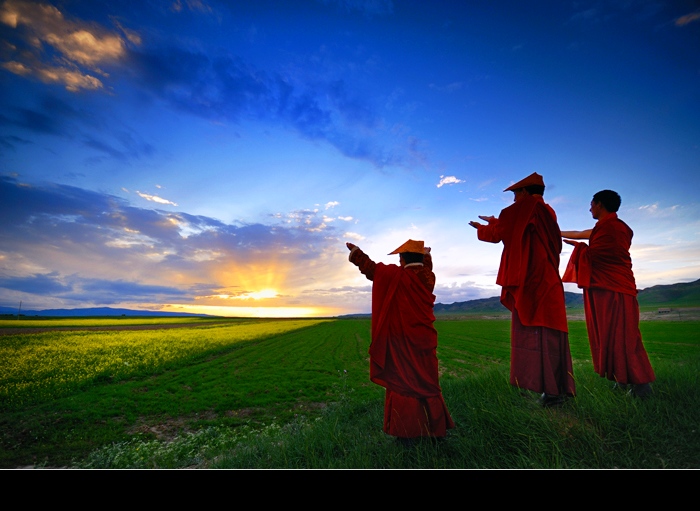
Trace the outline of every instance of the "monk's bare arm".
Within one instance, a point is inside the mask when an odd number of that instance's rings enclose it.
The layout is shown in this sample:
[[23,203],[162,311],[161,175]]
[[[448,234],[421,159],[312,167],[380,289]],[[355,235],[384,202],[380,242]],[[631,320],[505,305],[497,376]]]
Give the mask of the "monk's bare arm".
[[349,242],[345,244],[350,251],[349,257],[349,261],[357,266],[361,273],[365,275],[368,280],[373,281],[376,265],[377,264],[368,257],[360,248]]
[[424,256],[423,263],[426,268],[432,271],[433,265],[431,252],[431,248],[429,247],[425,247],[424,250]]
[[[491,216],[485,216],[479,215],[479,219],[486,221],[490,224],[497,220],[495,217]],[[478,229],[479,227],[483,225],[479,222],[474,221],[470,221],[469,224],[473,227]]]
[[588,229],[581,231],[561,231],[562,238],[575,239],[589,239],[592,231],[592,229]]
[[479,240],[493,243],[497,243],[503,240],[501,235],[499,219],[493,216],[485,216],[479,215],[479,218],[487,222],[487,224],[481,224],[480,222],[470,221],[468,224],[477,229],[477,237]]
[[425,247],[424,250],[423,269],[422,267],[420,278],[421,280],[431,292],[434,290],[435,282],[435,275],[432,270],[433,266],[431,251],[430,247]]

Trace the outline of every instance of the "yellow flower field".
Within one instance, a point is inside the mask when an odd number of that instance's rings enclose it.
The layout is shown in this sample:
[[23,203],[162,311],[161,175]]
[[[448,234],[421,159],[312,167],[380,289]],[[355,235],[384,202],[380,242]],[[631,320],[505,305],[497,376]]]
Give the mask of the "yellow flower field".
[[86,384],[102,378],[122,378],[147,371],[158,371],[173,362],[195,357],[203,353],[223,349],[239,342],[270,337],[298,329],[312,326],[328,320],[305,320],[257,321],[207,327],[145,330],[48,332],[44,333],[0,336],[0,408],[14,408],[27,403],[58,396]]
[[241,320],[231,319],[196,317],[174,317],[170,318],[156,317],[122,317],[116,316],[111,318],[76,318],[72,317],[44,319],[0,319],[0,329],[5,328],[44,328],[69,327],[125,326],[142,325],[203,324],[225,321],[239,321]]

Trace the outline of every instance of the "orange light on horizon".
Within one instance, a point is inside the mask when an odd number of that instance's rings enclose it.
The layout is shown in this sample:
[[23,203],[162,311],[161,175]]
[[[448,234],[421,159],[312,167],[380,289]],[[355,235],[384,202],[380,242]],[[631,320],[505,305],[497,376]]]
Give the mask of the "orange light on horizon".
[[225,306],[201,305],[170,304],[165,306],[163,310],[169,312],[178,312],[228,317],[272,318],[297,318],[330,317],[337,315],[340,312],[336,309],[324,307],[247,307]]
[[278,292],[272,289],[265,289],[255,292],[249,292],[239,295],[220,294],[211,296],[214,298],[225,300],[260,300],[272,298],[279,296]]
[[238,296],[228,297],[232,299],[243,300],[249,299],[258,300],[269,298],[273,298],[278,297],[279,293],[273,289],[265,289],[255,292],[251,292]]

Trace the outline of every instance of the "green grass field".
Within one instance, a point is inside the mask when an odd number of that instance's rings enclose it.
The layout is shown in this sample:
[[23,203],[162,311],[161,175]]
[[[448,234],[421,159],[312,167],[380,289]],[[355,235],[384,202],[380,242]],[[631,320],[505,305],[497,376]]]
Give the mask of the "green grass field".
[[185,325],[200,326],[215,323],[247,322],[252,320],[244,319],[233,319],[213,317],[148,317],[127,316],[123,317],[67,317],[63,318],[45,317],[32,319],[22,318],[12,318],[0,319],[0,329],[33,328],[51,328],[64,329],[70,327],[87,328],[112,326],[116,327],[152,325]]
[[[0,336],[0,469],[24,466],[94,468],[693,468],[700,468],[700,441],[697,428],[700,423],[700,338],[698,321],[644,321],[640,326],[657,377],[652,398],[641,401],[611,390],[610,382],[593,374],[584,321],[570,321],[570,339],[578,396],[558,409],[542,409],[532,396],[508,385],[510,321],[506,320],[438,320],[440,371],[444,397],[457,426],[440,445],[422,444],[407,452],[381,431],[384,390],[368,381],[369,320],[240,320],[203,326],[132,331],[60,331]],[[104,319],[97,326],[120,321]]]

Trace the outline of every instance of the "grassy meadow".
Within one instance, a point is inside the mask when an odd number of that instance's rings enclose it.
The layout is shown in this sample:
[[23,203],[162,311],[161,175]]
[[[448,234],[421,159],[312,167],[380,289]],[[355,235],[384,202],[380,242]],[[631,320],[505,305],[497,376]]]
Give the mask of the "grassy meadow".
[[0,329],[14,329],[21,328],[25,329],[48,328],[64,329],[71,328],[125,327],[130,326],[169,325],[182,325],[203,326],[222,322],[245,321],[240,319],[224,319],[216,317],[147,317],[135,316],[113,317],[41,317],[30,319],[23,317],[18,318],[6,315],[5,319],[0,319]]
[[[457,426],[442,443],[423,442],[408,450],[382,432],[384,390],[368,380],[368,352],[371,322],[367,319],[329,319],[194,321],[184,327],[161,329],[148,317],[152,330],[74,330],[74,328],[120,325],[124,318],[79,320],[72,318],[51,320],[53,332],[0,334],[0,467],[143,468],[482,469],[700,469],[700,336],[699,321],[642,321],[640,328],[657,377],[652,398],[640,401],[612,388],[612,383],[593,374],[584,321],[570,321],[570,340],[578,396],[558,408],[544,409],[535,403],[537,396],[508,385],[510,320],[465,316],[459,319],[437,319],[442,392]],[[16,328],[14,320],[0,321],[0,329]],[[21,320],[23,328],[36,328],[38,320]]]

